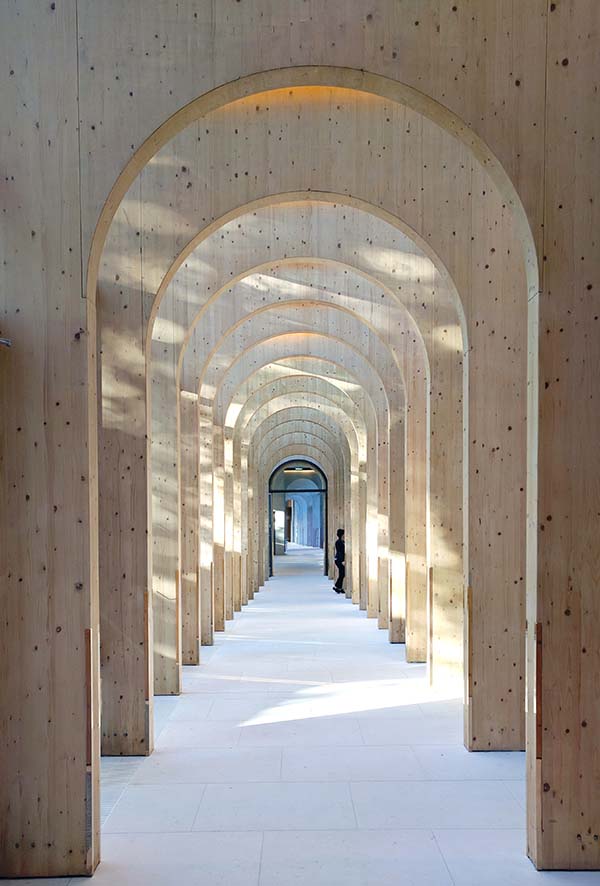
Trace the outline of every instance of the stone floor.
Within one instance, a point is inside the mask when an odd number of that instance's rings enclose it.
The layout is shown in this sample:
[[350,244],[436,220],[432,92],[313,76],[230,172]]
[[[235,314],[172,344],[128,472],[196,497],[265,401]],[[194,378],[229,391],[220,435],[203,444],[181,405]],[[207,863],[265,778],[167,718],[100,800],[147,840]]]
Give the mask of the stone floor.
[[[320,574],[319,552],[299,548],[276,562],[276,576],[203,655],[203,665],[185,669],[185,693],[178,698],[156,699],[157,747],[151,758],[103,759],[103,860],[93,880],[95,886],[319,886],[544,886],[600,886],[600,873],[537,873],[525,856],[524,755],[512,753],[468,754],[461,745],[461,701],[428,691],[423,666],[405,663],[402,647],[388,645],[386,634],[346,599],[333,593],[330,582]],[[86,879],[30,881],[35,883],[84,884]]]

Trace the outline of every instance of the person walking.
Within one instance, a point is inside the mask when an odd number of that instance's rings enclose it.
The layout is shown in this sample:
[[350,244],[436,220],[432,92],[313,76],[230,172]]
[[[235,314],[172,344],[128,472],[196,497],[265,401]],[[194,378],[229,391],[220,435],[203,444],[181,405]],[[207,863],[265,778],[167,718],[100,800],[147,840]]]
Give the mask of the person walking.
[[335,548],[334,561],[338,571],[338,576],[333,588],[336,593],[340,594],[344,593],[343,583],[345,578],[345,552],[344,529],[337,529],[337,539],[335,543]]

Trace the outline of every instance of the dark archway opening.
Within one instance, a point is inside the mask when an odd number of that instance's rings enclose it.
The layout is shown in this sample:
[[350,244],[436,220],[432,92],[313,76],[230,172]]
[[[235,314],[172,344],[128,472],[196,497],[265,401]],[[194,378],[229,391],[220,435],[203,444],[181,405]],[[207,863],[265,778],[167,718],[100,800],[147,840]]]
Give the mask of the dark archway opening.
[[328,516],[327,479],[321,468],[313,462],[302,459],[293,459],[278,466],[273,472],[269,480],[269,574],[274,576],[276,559],[287,554],[291,546],[323,550],[323,573],[328,574],[327,520]]

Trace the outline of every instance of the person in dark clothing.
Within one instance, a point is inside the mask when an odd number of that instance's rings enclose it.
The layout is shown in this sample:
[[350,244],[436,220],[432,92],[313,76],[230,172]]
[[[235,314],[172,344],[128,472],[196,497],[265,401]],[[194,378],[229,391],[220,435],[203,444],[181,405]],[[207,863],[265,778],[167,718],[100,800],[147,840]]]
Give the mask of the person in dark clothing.
[[335,543],[335,548],[334,561],[338,571],[338,576],[333,588],[335,592],[339,594],[344,593],[343,584],[345,577],[345,554],[344,529],[337,529],[337,539]]

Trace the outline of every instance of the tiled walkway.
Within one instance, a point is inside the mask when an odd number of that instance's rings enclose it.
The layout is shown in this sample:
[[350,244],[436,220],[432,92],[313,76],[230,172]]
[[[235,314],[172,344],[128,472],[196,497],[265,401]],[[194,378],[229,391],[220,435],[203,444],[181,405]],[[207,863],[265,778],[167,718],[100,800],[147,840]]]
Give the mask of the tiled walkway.
[[[157,699],[157,740],[155,753],[149,758],[103,760],[103,860],[92,882],[97,886],[407,886],[457,886],[600,885],[600,874],[537,873],[525,857],[524,755],[505,753],[467,754],[462,745],[460,701],[432,696],[426,687],[423,666],[405,664],[402,647],[388,645],[385,633],[344,598],[333,593],[330,582],[321,575],[315,552],[300,550],[277,560],[277,575],[204,654],[203,666],[185,669],[185,695],[175,699]],[[74,878],[70,884],[91,882]]]

